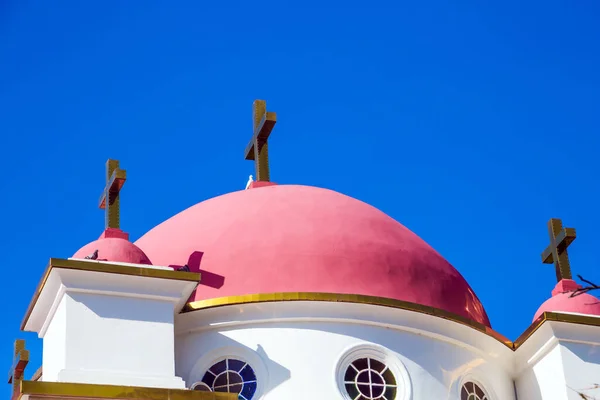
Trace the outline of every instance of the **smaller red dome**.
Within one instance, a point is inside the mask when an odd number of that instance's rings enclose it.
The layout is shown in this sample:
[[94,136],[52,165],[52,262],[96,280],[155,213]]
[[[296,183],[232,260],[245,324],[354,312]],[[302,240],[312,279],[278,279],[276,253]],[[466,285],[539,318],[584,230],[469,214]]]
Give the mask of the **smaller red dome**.
[[114,237],[103,237],[84,246],[75,253],[72,258],[76,258],[83,259],[98,250],[98,260],[106,261],[119,262],[138,264],[152,265],[151,261],[141,249],[126,239]]
[[572,280],[562,279],[556,286],[552,292],[553,296],[544,302],[537,311],[534,317],[534,321],[545,312],[562,312],[583,314],[600,316],[600,300],[590,294],[582,293],[571,297],[573,291],[582,287]]

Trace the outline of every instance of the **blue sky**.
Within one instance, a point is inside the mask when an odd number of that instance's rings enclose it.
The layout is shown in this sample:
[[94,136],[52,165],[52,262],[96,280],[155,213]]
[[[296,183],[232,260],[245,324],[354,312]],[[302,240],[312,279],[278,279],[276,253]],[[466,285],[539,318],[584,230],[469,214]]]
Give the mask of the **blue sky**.
[[553,216],[576,228],[579,237],[571,247],[572,269],[590,279],[600,281],[597,247],[600,229],[598,172],[600,88],[600,6],[594,1],[505,2],[489,6],[477,1],[361,2],[302,2],[302,7],[275,2],[104,2],[101,7],[88,2],[0,1],[0,127],[2,148],[3,194],[0,199],[4,228],[0,233],[5,274],[3,289],[5,308],[0,347],[6,370],[11,364],[13,339],[28,338],[33,359],[28,376],[41,364],[41,341],[18,330],[21,320],[49,257],[70,257],[79,247],[97,238],[103,228],[103,215],[96,204],[104,183],[104,164],[107,158],[119,158],[129,177],[122,196],[122,225],[134,240],[164,219],[204,199],[243,188],[254,165],[242,158],[251,133],[251,102],[256,98],[266,99],[279,118],[270,143],[272,181],[328,187],[375,205],[417,233],[461,271],[481,299],[496,330],[514,340],[524,330],[555,284],[553,266],[540,263],[540,254],[548,242],[546,223]]

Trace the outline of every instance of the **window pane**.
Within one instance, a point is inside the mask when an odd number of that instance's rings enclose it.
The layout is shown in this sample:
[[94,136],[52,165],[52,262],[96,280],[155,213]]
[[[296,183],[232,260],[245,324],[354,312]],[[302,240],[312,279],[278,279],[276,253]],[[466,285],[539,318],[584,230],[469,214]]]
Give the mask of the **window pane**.
[[223,372],[226,371],[226,360],[223,360],[213,365],[210,369],[210,371],[214,373],[216,375],[218,375]]
[[358,371],[365,370],[368,368],[368,360],[365,358],[361,359],[359,359],[353,362],[353,364],[356,368]]
[[257,387],[257,383],[255,382],[251,382],[249,383],[245,383],[242,390],[241,394],[247,399],[251,399],[255,392]]
[[388,400],[393,400],[396,398],[396,394],[397,390],[395,387],[387,387],[384,395]]
[[481,388],[477,385],[476,384],[474,385],[475,389],[475,393],[481,398],[483,398],[485,395]]
[[372,369],[378,371],[376,372],[381,372],[386,368],[385,364],[384,364],[377,360],[371,358],[370,363]]
[[370,398],[371,394],[370,390],[370,386],[368,384],[366,385],[358,384],[360,385],[357,385],[359,391],[362,395],[367,397]]
[[229,391],[230,393],[234,393],[239,394],[242,390],[242,384],[235,384],[229,386]]
[[216,377],[214,384],[213,383],[213,388],[224,386],[226,386],[228,382],[227,381],[227,375],[228,374],[224,373]]
[[235,384],[241,384],[242,382],[242,378],[239,374],[235,372],[230,371],[226,374],[228,374],[229,383],[230,385]]
[[396,380],[391,370],[388,369],[382,374],[386,384],[391,385],[396,385]]
[[211,392],[211,389],[204,384],[199,384],[194,387],[195,392],[196,391],[209,392]]
[[463,385],[461,392],[461,400],[468,400],[468,396],[469,394],[466,388],[467,387]]
[[355,399],[358,394],[359,394],[358,390],[354,384],[347,384],[345,385],[346,391],[350,397],[350,398]]
[[357,382],[360,383],[369,383],[369,372],[368,370],[366,371],[360,372],[357,377]]
[[344,379],[345,382],[349,382],[354,381],[355,378],[357,374],[358,374],[354,368],[350,366],[351,367],[348,367],[345,374]]
[[240,374],[242,377],[244,382],[257,380],[254,372],[250,366],[246,365],[240,372]]
[[378,386],[372,385],[371,389],[372,391],[372,396],[373,398],[377,398],[381,396],[384,392],[385,387],[383,386]]
[[210,387],[212,387],[215,379],[216,377],[215,375],[209,372],[206,372],[202,380],[202,381]]
[[228,369],[234,371],[238,372],[244,367],[246,363],[242,361],[234,359],[229,359],[228,362]]
[[384,383],[382,376],[375,371],[370,371],[370,376],[371,382],[372,384],[376,384],[383,385]]

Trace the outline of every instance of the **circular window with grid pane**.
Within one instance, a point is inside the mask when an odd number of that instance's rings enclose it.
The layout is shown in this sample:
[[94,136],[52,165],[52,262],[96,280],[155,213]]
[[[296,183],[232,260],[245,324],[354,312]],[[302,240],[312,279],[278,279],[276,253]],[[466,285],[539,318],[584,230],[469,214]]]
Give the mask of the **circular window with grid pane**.
[[392,371],[382,362],[373,358],[366,357],[357,359],[350,363],[346,370],[344,377],[344,385],[349,398],[355,400],[372,400],[376,399],[387,400],[395,400],[397,392],[397,381]]
[[463,384],[461,391],[461,400],[489,400],[489,398],[483,390],[479,385],[470,381]]
[[240,400],[252,400],[257,388],[257,381],[255,373],[251,366],[247,363],[243,361],[231,358],[228,358],[216,363],[208,369],[199,383],[194,386],[194,390],[203,391],[221,392],[234,393],[238,394]]

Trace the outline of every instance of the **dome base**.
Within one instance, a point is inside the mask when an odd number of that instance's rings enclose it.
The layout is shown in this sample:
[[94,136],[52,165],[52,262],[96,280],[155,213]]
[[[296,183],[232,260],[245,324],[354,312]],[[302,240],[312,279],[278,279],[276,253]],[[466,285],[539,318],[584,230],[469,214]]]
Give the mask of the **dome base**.
[[129,240],[129,234],[117,228],[106,228],[100,236],[99,239],[110,238],[117,238],[127,240]]

